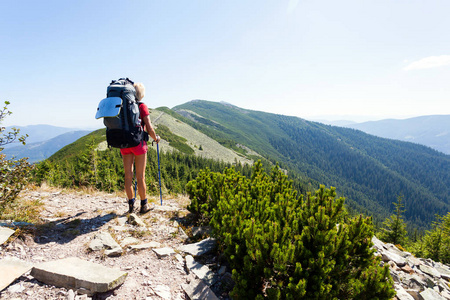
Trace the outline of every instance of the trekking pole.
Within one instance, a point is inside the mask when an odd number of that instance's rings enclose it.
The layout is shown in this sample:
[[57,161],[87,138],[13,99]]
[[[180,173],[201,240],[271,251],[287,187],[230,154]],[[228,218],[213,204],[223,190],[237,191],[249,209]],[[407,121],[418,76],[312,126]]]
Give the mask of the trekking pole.
[[161,179],[160,164],[159,147],[159,143],[157,143],[157,149],[158,165],[158,171],[159,183],[160,195],[161,207],[162,205],[162,198],[161,183]]
[[[159,143],[157,143],[157,150],[158,166],[158,173],[159,183],[160,197],[161,207],[162,205],[162,196],[161,183],[161,179],[160,164],[159,147]],[[153,146],[153,141],[152,144]]]

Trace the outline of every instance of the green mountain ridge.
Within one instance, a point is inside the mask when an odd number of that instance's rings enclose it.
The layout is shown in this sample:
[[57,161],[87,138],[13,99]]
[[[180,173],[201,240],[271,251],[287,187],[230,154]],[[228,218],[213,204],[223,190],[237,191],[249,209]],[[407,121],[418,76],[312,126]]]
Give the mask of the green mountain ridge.
[[[372,215],[378,224],[392,213],[393,205],[399,195],[403,196],[406,210],[405,218],[411,228],[428,228],[435,219],[435,214],[445,215],[450,209],[450,157],[430,148],[416,144],[376,137],[354,129],[330,126],[293,117],[243,109],[226,103],[211,102],[202,100],[196,100],[171,108],[163,107],[151,110],[151,121],[157,129],[160,125],[160,132],[163,138],[159,148],[165,155],[163,182],[167,182],[169,189],[172,176],[196,176],[190,170],[190,175],[185,172],[191,167],[177,166],[177,161],[187,162],[187,166],[192,165],[186,150],[193,151],[195,156],[231,164],[251,164],[258,159],[262,159],[267,168],[277,163],[283,168],[294,181],[302,194],[317,189],[319,184],[336,187],[338,194],[346,197],[346,202],[350,211]],[[61,161],[76,157],[90,145],[99,149],[106,149],[104,128],[94,132],[63,148],[47,160],[62,165]],[[121,171],[118,161],[113,164],[119,180]],[[101,158],[103,164],[107,164],[109,154],[105,153]],[[167,166],[170,154],[177,157]],[[155,153],[151,153],[149,159],[155,159]],[[155,169],[154,162],[148,167]],[[118,154],[114,152],[115,159],[119,158]],[[86,158],[93,154],[83,154]]]
[[[172,116],[170,110],[161,108],[149,110],[152,123],[163,139],[160,144],[161,151],[170,152],[177,150],[191,155],[191,150],[187,153],[182,150],[187,147],[192,149],[192,153],[203,158],[219,160],[228,163],[252,164],[253,160],[243,155],[223,146],[213,139]],[[80,138],[76,141],[64,147],[52,155],[48,160],[57,162],[75,157],[81,152],[90,144],[96,145],[96,149],[102,151],[108,150],[105,129],[103,128],[92,132]],[[182,140],[186,141],[181,146],[178,140]],[[178,139],[172,144],[170,139]],[[257,157],[258,153],[252,152],[253,156]],[[159,125],[161,130],[157,130]]]
[[330,126],[293,117],[248,110],[227,104],[196,100],[172,108],[173,110],[196,123],[197,129],[211,136],[231,139],[252,149],[268,159],[278,162],[298,174],[303,174],[315,181],[330,186],[336,186],[338,192],[347,198],[347,204],[356,211],[363,211],[383,219],[390,214],[397,196],[403,196],[406,204],[405,218],[411,224],[424,228],[433,221],[436,214],[445,215],[450,209],[450,157],[432,149],[421,145],[376,137],[354,129]]

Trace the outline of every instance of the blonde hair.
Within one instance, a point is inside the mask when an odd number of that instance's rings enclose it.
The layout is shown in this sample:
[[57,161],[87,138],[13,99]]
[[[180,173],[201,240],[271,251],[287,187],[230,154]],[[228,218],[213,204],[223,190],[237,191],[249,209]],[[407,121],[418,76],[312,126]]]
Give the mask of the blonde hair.
[[140,101],[144,98],[145,94],[145,87],[142,83],[138,82],[139,83],[135,83],[134,86],[136,90],[136,96],[138,101]]

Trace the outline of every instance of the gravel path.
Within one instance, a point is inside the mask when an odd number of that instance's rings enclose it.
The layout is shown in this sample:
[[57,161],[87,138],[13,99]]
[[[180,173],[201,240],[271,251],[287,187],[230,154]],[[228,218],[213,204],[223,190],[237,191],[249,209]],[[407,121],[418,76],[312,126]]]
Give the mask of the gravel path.
[[[118,257],[106,257],[102,251],[89,251],[88,246],[94,235],[100,231],[109,232],[119,244],[125,237],[134,237],[143,242],[159,242],[162,246],[178,250],[185,240],[176,220],[187,214],[185,209],[188,199],[181,197],[177,199],[164,199],[163,206],[159,205],[159,199],[155,199],[155,209],[140,217],[147,225],[146,230],[123,222],[126,216],[127,206],[124,197],[96,192],[90,193],[43,188],[35,190],[24,190],[19,197],[26,199],[38,199],[45,204],[41,214],[44,225],[32,226],[18,237],[0,247],[0,258],[11,256],[35,263],[60,259],[73,256],[128,272],[128,276],[124,284],[110,292],[92,296],[93,299],[188,299],[180,286],[189,282],[191,277],[186,272],[183,261],[173,256],[159,258],[151,249],[135,250],[126,249],[124,254]],[[28,272],[0,293],[0,299],[90,299],[85,295],[78,295],[69,290],[43,284],[34,279],[29,273]]]

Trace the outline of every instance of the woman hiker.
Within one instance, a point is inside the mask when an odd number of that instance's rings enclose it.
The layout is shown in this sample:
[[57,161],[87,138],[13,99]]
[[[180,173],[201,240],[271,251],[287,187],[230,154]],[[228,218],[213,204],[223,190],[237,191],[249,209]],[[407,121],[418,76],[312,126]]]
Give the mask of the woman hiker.
[[[146,141],[143,141],[137,146],[129,148],[119,149],[122,155],[125,174],[125,190],[128,200],[129,208],[128,213],[133,213],[135,200],[132,186],[133,174],[133,162],[136,169],[136,176],[138,191],[141,200],[140,203],[140,213],[143,214],[151,210],[150,206],[148,204],[146,196],[145,171],[146,167],[148,146]],[[139,104],[140,117],[142,121],[141,125],[143,128],[156,143],[159,143],[160,137],[156,134],[151,122],[147,105],[144,102]],[[134,86],[136,90],[136,97],[138,102],[141,102],[145,95],[145,86],[141,83],[135,83]]]

